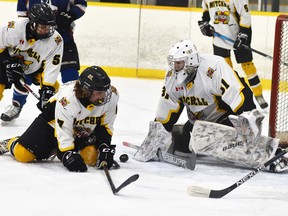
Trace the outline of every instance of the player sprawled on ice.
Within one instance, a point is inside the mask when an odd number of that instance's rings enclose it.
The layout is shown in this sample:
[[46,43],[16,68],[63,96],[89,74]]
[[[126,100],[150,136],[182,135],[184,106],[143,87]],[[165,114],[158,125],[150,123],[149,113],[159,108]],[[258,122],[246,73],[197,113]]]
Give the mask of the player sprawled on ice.
[[[234,50],[234,53],[237,63],[240,63],[243,70],[247,76],[249,84],[254,94],[257,101],[261,108],[265,109],[268,105],[262,94],[262,86],[255,66],[253,62],[253,56],[251,51],[244,48],[242,45],[250,46],[252,37],[251,18],[249,7],[249,0],[232,0],[228,1],[210,0],[203,0],[202,5],[203,11],[202,20],[198,22],[200,28],[203,35],[210,37],[213,37],[213,48],[214,54],[224,57],[227,63],[232,67],[231,54],[231,50]],[[235,41],[234,44],[228,41],[218,37],[214,37],[215,32],[223,35]]]
[[36,118],[25,132],[20,137],[16,137],[0,142],[0,154],[10,151],[11,155],[19,162],[31,162],[37,160],[44,160],[48,158],[57,150],[57,156],[69,171],[84,172],[87,170],[87,166],[96,166],[100,168],[105,164],[109,169],[113,164],[113,159],[115,152],[115,146],[111,145],[111,141],[113,130],[113,125],[116,118],[117,110],[117,105],[119,98],[117,91],[111,84],[110,78],[102,68],[97,66],[91,66],[84,70],[77,81],[72,81],[61,86],[56,94],[50,98],[47,104],[40,115]]
[[28,85],[35,84],[40,86],[40,99],[36,106],[41,110],[50,97],[52,96],[58,87],[57,78],[60,72],[61,61],[63,50],[63,40],[60,34],[55,30],[56,26],[56,22],[54,13],[48,5],[44,4],[36,4],[29,10],[29,18],[10,22],[7,25],[0,27],[0,33],[1,37],[0,44],[0,101],[3,96],[4,88],[11,88],[12,83],[14,86],[12,103],[1,115],[1,120],[5,122],[9,122],[14,119],[18,118],[28,96],[28,92],[25,87],[21,84],[21,80],[25,82]]
[[[195,162],[195,154],[210,156],[240,165],[248,167],[257,167],[265,162],[275,154],[278,146],[278,140],[260,135],[261,131],[261,123],[264,117],[260,112],[255,109],[255,105],[253,101],[253,93],[243,79],[225,62],[224,58],[215,55],[199,54],[194,44],[188,40],[184,40],[176,43],[170,50],[168,57],[169,69],[166,74],[164,85],[157,109],[155,121],[150,122],[149,132],[142,144],[134,156],[134,159],[145,162],[151,160],[162,160],[170,162],[174,160],[175,164],[183,160],[190,164]],[[287,162],[284,157],[269,169],[274,172],[279,172],[287,168]],[[183,125],[175,125],[185,106],[189,120]],[[167,158],[165,152],[175,155],[175,160],[171,157]]]

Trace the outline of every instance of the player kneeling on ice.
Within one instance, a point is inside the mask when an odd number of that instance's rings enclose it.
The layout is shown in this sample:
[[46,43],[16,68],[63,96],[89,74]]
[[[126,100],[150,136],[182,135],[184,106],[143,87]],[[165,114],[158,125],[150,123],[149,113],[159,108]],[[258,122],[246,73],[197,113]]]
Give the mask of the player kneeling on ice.
[[[192,42],[188,40],[184,40],[177,43],[169,50],[168,61],[169,68],[166,75],[162,92],[162,96],[159,101],[155,121],[150,122],[149,133],[134,156],[134,159],[145,162],[151,160],[163,160],[163,153],[167,152],[181,158],[194,166],[186,167],[194,169],[196,159],[195,154],[211,156],[240,165],[251,167],[256,167],[261,165],[274,155],[278,146],[278,140],[269,137],[261,136],[261,123],[264,117],[257,109],[253,101],[253,94],[244,79],[225,62],[224,58],[218,56],[205,54],[200,55]],[[270,167],[270,171],[279,172],[287,169],[287,159],[282,158]],[[175,125],[185,106],[189,120],[183,125]]]
[[31,162],[37,160],[43,160],[48,159],[57,149],[57,156],[69,171],[84,172],[87,170],[87,165],[102,168],[105,164],[109,169],[113,166],[115,150],[115,146],[111,145],[111,141],[113,130],[113,125],[116,118],[117,110],[117,105],[119,98],[117,91],[111,84],[110,78],[102,68],[97,66],[93,66],[85,69],[80,76],[78,80],[69,82],[60,87],[57,93],[51,97],[41,113],[21,136],[13,138],[0,142],[0,155],[9,151],[18,162]]

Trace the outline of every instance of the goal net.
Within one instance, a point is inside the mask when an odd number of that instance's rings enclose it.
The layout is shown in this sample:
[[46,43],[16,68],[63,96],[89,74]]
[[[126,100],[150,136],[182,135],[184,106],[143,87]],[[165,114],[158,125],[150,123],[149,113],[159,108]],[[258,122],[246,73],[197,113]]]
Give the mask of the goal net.
[[270,103],[269,131],[269,136],[279,138],[281,147],[288,146],[288,15],[279,15],[276,20],[275,35],[274,47],[273,62],[272,83]]

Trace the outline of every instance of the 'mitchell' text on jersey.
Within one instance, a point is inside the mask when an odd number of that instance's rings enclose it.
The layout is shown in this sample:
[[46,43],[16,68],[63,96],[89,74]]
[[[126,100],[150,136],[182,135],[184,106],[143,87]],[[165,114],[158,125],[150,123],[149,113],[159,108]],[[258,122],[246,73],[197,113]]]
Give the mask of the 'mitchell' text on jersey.
[[213,1],[209,3],[209,7],[211,8],[216,7],[227,7],[228,10],[230,10],[230,8],[228,4],[225,3],[227,2],[221,1]]
[[74,125],[80,125],[87,124],[96,125],[100,125],[101,123],[101,118],[104,116],[98,117],[93,116],[89,116],[81,120],[77,120],[75,119],[74,121]]
[[186,105],[202,106],[208,106],[208,102],[204,99],[206,98],[199,98],[194,96],[190,96],[186,97],[187,96],[183,96],[180,98],[178,99],[183,103],[188,104]]
[[34,58],[36,61],[37,59],[38,64],[40,61],[40,55],[36,52],[32,50],[34,49],[30,48],[26,50],[22,50],[18,48],[12,48],[14,49],[14,53],[12,54],[22,54],[20,53],[25,52],[27,53],[29,57]]

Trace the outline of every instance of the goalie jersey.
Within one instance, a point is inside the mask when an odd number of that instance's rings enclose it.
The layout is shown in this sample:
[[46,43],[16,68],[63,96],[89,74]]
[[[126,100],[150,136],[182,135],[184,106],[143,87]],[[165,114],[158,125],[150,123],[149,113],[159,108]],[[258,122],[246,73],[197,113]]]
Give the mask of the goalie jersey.
[[56,94],[49,99],[48,107],[41,115],[51,126],[55,128],[55,135],[58,141],[58,147],[61,152],[72,150],[75,148],[74,139],[82,133],[88,133],[89,136],[93,132],[96,136],[96,142],[100,144],[105,143],[110,144],[114,129],[113,127],[117,112],[117,105],[119,98],[118,92],[115,87],[112,87],[112,93],[110,101],[101,106],[95,106],[91,103],[83,104],[75,95],[74,87],[76,81],[71,81],[61,86]]
[[[245,106],[250,106],[249,110],[254,108],[255,104],[253,102],[252,93],[242,77],[241,79],[237,73],[225,62],[224,58],[214,55],[202,54],[200,57],[200,64],[197,70],[196,76],[194,80],[187,84],[178,84],[177,79],[177,71],[176,73],[170,70],[166,74],[162,95],[159,101],[156,113],[156,120],[162,123],[169,132],[172,128],[172,127],[177,121],[185,105],[187,112],[189,121],[193,124],[195,120],[205,120],[205,121],[221,123],[221,120],[229,114],[234,114],[245,110]],[[249,96],[247,101],[244,99]],[[249,95],[246,95],[247,91]]]
[[[231,0],[227,1],[221,0],[202,0],[203,16],[203,21],[208,21],[214,27],[215,31],[232,39],[236,40],[240,27],[247,29],[251,27],[251,15],[249,9],[249,4],[248,0]],[[213,44],[220,47],[227,49],[233,49],[233,43],[220,39],[222,38],[214,37],[213,40]]]
[[36,40],[32,38],[27,38],[26,32],[26,28],[28,28],[29,19],[24,19],[16,21],[11,21],[6,25],[0,27],[0,54],[7,48],[8,51],[11,57],[16,57],[20,59],[24,64],[23,68],[25,75],[28,75],[37,72],[43,72],[42,79],[42,84],[50,86],[54,85],[60,72],[60,68],[61,64],[63,49],[63,42],[62,38],[56,30],[51,37],[44,39],[40,40]]

